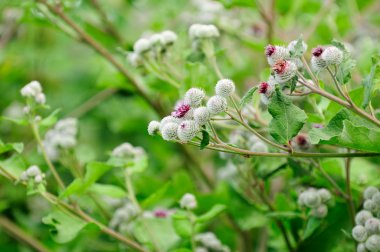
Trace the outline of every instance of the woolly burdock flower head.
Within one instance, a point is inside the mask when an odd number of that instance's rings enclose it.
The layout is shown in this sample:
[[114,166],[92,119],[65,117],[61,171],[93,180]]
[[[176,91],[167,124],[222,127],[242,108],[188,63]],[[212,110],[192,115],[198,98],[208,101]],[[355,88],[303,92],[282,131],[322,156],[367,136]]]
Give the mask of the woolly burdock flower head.
[[319,188],[317,192],[321,199],[323,203],[325,203],[329,201],[332,197],[330,192],[326,189],[325,188],[321,188],[320,190]]
[[213,96],[208,100],[207,104],[207,108],[212,115],[218,114],[222,112],[227,110],[227,101],[224,97],[216,95],[217,96]]
[[300,197],[301,197],[303,202],[305,206],[312,208],[318,207],[321,203],[321,199],[318,193],[314,189],[310,189],[302,193]]
[[168,122],[162,127],[161,132],[162,138],[167,141],[169,141],[177,139],[177,132],[178,124],[173,122]]
[[372,198],[375,194],[379,192],[379,191],[376,187],[372,186],[370,186],[366,188],[363,194],[365,199],[372,199]]
[[326,205],[324,204],[322,204],[316,207],[312,208],[311,215],[317,218],[324,218],[326,217],[328,213],[328,209]]
[[145,154],[145,151],[140,147],[135,147],[131,144],[127,142],[125,142],[114,148],[111,154],[113,157],[124,158],[132,158],[139,157]]
[[[274,84],[272,85],[270,84],[274,82],[269,81],[267,82],[261,82],[258,87],[259,95],[260,93],[261,102],[266,105],[269,103],[269,99],[271,96],[273,92],[274,88]],[[273,78],[272,79],[273,81]]]
[[[288,45],[288,47],[287,47],[290,53],[294,53],[295,52],[296,46],[298,42],[298,40],[295,40],[291,41]],[[301,53],[304,54],[306,52],[307,48],[308,47],[306,43],[302,40],[302,49]]]
[[272,67],[273,72],[274,70],[275,75],[275,79],[280,83],[284,83],[288,81],[294,77],[296,75],[297,71],[297,67],[295,63],[291,61],[282,60],[278,60]]
[[194,110],[194,115],[193,113],[194,120],[197,124],[201,126],[206,124],[209,121],[210,117],[210,113],[206,107],[199,107]]
[[338,48],[334,46],[329,46],[322,52],[321,57],[325,62],[327,66],[332,65],[338,65],[342,63],[343,59],[343,52]]
[[160,41],[163,46],[166,46],[171,45],[176,41],[178,37],[177,36],[174,32],[170,30],[168,30],[161,32],[161,34]]
[[233,94],[235,90],[235,85],[233,81],[229,79],[222,79],[218,81],[215,87],[215,91],[216,95],[218,95],[227,98]]
[[380,249],[380,236],[376,234],[374,234],[369,237],[365,243],[365,247],[371,252],[378,252]]
[[177,118],[172,116],[167,116],[163,118],[160,122],[160,131],[162,134],[163,127],[168,123],[174,123],[179,124],[182,120],[181,118]]
[[306,150],[310,149],[311,145],[311,142],[307,134],[301,133],[294,137],[294,138],[292,142],[295,146],[294,147],[301,150]]
[[211,38],[215,38],[220,36],[219,31],[216,26],[212,25],[196,24],[194,24],[190,26],[189,31],[189,35],[191,39],[200,39]]
[[141,66],[142,65],[142,61],[143,61],[140,55],[141,54],[139,54],[135,52],[130,52],[132,53],[128,53],[127,58],[128,63],[132,66],[136,68],[137,67]]
[[46,99],[45,95],[42,90],[41,84],[37,81],[32,81],[23,87],[20,91],[21,95],[24,97],[33,98],[36,103],[40,104],[44,104],[46,103]]
[[172,112],[171,115],[176,118],[182,118],[186,116],[186,114],[190,111],[191,107],[189,104],[186,104],[181,102],[176,106],[175,111]]
[[185,103],[190,105],[192,107],[199,107],[201,104],[205,96],[205,92],[201,89],[197,88],[191,88],[186,92],[184,100]]
[[367,220],[373,217],[372,213],[366,210],[362,210],[356,214],[355,218],[355,222],[357,225],[361,225],[364,226]]
[[181,208],[189,210],[193,210],[193,209],[197,208],[197,203],[196,199],[194,195],[189,193],[187,193],[183,195],[179,203]]
[[357,251],[355,252],[368,252],[368,250],[366,248],[364,243],[359,243],[357,246]]
[[366,231],[369,235],[374,234],[379,232],[380,224],[380,220],[376,218],[372,217],[373,218],[369,218],[365,223],[365,227]]
[[26,171],[26,174],[30,177],[34,177],[41,174],[41,170],[40,169],[37,165],[32,165],[34,166],[30,166]]
[[313,48],[312,52],[311,65],[313,70],[317,72],[318,72],[325,68],[326,67],[326,63],[325,61],[321,56],[324,51],[324,48],[320,46]]
[[367,233],[366,228],[361,225],[356,225],[352,230],[352,237],[358,242],[365,242],[367,238]]
[[160,122],[156,121],[151,121],[148,126],[148,134],[150,135],[154,135],[158,133],[160,128]]
[[178,127],[177,134],[179,139],[184,142],[187,142],[194,138],[199,131],[200,129],[198,124],[193,120],[188,120],[181,122]]
[[278,61],[281,60],[285,60],[289,59],[290,56],[289,51],[287,48],[281,46],[268,45],[265,49],[265,55],[267,56],[268,64],[272,66],[273,65]]
[[135,42],[133,48],[135,53],[136,52],[138,54],[142,54],[147,52],[151,49],[152,45],[150,40],[145,38],[140,38]]
[[363,208],[366,210],[373,212],[377,209],[376,205],[372,199],[367,199],[369,200],[365,200],[363,204]]

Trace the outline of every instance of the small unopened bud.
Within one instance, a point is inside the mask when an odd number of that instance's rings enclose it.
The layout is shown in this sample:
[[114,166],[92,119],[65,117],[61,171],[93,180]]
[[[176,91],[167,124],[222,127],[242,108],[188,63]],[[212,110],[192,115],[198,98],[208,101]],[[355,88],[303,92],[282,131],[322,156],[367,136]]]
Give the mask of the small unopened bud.
[[179,124],[177,132],[178,136],[179,139],[184,142],[187,142],[194,138],[199,131],[199,126],[195,121],[191,120],[187,120],[185,121],[184,121]]
[[290,55],[289,54],[289,50],[286,48],[281,46],[277,46],[269,45],[265,48],[265,54],[266,54],[269,65],[274,65],[277,61],[281,60],[285,60],[289,59]]
[[168,141],[175,140],[177,137],[177,131],[178,125],[177,123],[169,122],[170,123],[166,123],[164,127],[163,127],[161,131],[162,137],[164,140]]
[[321,190],[320,188],[317,192],[319,195],[323,203],[324,203],[328,202],[331,198],[331,194],[327,189],[323,188]]
[[364,198],[366,199],[370,199],[378,192],[380,191],[375,187],[371,186],[370,186],[366,188],[364,192]]
[[216,85],[215,90],[216,95],[221,96],[227,98],[233,94],[235,90],[235,85],[233,81],[229,79],[222,79],[218,81]]
[[356,225],[352,230],[352,237],[358,242],[365,242],[367,238],[367,233],[366,228],[360,225]]
[[374,234],[369,237],[365,243],[365,247],[371,252],[378,252],[380,249],[380,236],[376,234]]
[[296,75],[297,71],[297,67],[294,62],[290,61],[283,60],[279,60],[273,65],[272,69],[275,73],[275,79],[280,83],[284,83],[288,81],[294,77]]
[[322,204],[314,208],[312,208],[312,210],[311,215],[317,218],[322,218],[326,217],[328,213],[328,209],[326,205],[324,204]]
[[309,191],[304,192],[302,197],[305,205],[311,208],[314,208],[320,205],[321,203],[321,199],[319,195],[316,191],[312,190],[307,190]]
[[168,31],[163,31],[161,34],[161,41],[162,45],[167,46],[167,45],[171,45],[177,40],[177,36],[173,31],[167,30]]
[[40,174],[41,174],[41,172],[38,166],[34,165],[32,166],[30,166],[26,171],[27,175],[30,177],[34,177]]
[[219,31],[216,26],[212,25],[194,24],[190,26],[189,31],[189,35],[191,39],[195,39],[214,38],[219,37]]
[[44,175],[40,174],[36,176],[35,177],[34,179],[35,183],[39,183],[38,184],[42,182],[43,182],[44,177],[42,176]]
[[355,252],[368,252],[368,250],[366,248],[364,243],[359,243],[357,247],[357,251]]
[[324,50],[324,48],[320,46],[318,46],[312,50],[313,57],[311,59],[311,65],[313,70],[317,72],[321,70],[326,67],[326,63],[325,60],[323,60],[321,56]]
[[159,130],[160,126],[160,122],[156,121],[151,121],[148,126],[148,131],[149,135],[153,135],[157,134],[157,133]]
[[129,64],[136,68],[137,67],[141,66],[143,62],[143,60],[140,55],[141,54],[139,54],[135,52],[131,52],[133,53],[129,53],[127,57],[127,60]]
[[[295,52],[295,48],[298,42],[298,40],[294,40],[289,43],[287,49],[288,47],[289,52],[293,53]],[[306,51],[308,46],[307,45],[303,40],[302,42],[302,49],[301,53],[304,54]]]
[[180,118],[176,118],[172,116],[167,116],[163,118],[160,122],[160,131],[162,132],[164,126],[168,123],[174,123],[179,124],[182,120]]
[[334,46],[330,46],[325,49],[321,55],[321,58],[325,61],[326,65],[338,65],[342,63],[343,59],[343,53],[341,50]]
[[372,197],[372,200],[378,209],[379,207],[380,209],[380,192],[375,193]]
[[220,96],[213,96],[208,100],[207,105],[207,107],[209,111],[212,115],[218,114],[227,110],[227,101],[224,97]]
[[367,220],[373,217],[372,213],[366,210],[362,210],[356,214],[355,218],[355,222],[357,225],[361,225],[364,226]]
[[46,102],[46,98],[44,93],[38,93],[35,97],[36,102],[39,104],[45,104]]
[[188,104],[193,107],[199,107],[201,104],[205,96],[205,92],[202,90],[198,88],[192,88],[188,90],[185,95],[184,102]]
[[369,235],[374,234],[379,232],[380,222],[380,220],[376,218],[369,218],[365,223],[365,228],[367,232]]
[[366,210],[371,211],[369,212],[374,212],[376,209],[376,204],[372,201],[374,200],[369,199],[367,200],[365,200],[363,204],[363,208]]
[[151,43],[148,39],[142,38],[141,38],[135,42],[133,48],[135,53],[136,52],[137,54],[141,54],[145,53],[151,49]]
[[196,123],[201,126],[206,124],[209,120],[210,118],[210,113],[206,107],[199,107],[194,110],[194,112],[193,116]]
[[186,193],[181,199],[179,203],[180,203],[180,207],[185,209],[192,210],[196,208],[197,207],[197,203],[196,199],[194,195],[189,193]]

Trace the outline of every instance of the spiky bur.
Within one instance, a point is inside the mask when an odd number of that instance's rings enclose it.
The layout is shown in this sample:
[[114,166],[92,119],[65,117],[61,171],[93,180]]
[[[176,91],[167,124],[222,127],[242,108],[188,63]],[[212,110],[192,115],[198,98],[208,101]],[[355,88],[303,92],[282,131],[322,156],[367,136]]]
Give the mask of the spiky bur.
[[197,201],[194,195],[189,193],[187,193],[183,195],[179,203],[181,208],[189,210],[193,210],[193,209],[197,208]]
[[[298,40],[294,40],[292,41],[288,44],[287,48],[289,51],[289,52],[294,54],[296,50],[296,46],[298,42]],[[308,47],[306,43],[303,40],[302,42],[302,47],[301,54],[304,54],[306,51]]]
[[307,207],[312,209],[311,210],[310,214],[315,217],[318,218],[323,218],[327,216],[328,212],[328,208],[326,204],[332,199],[331,194],[327,189],[323,188],[319,189],[314,188],[310,188],[300,194],[298,200],[298,204],[303,207]]
[[360,225],[356,225],[352,230],[352,237],[358,242],[365,242],[367,240],[368,236],[367,232],[365,227]]
[[308,135],[304,133],[300,133],[296,137],[295,136],[291,142],[293,148],[300,150],[309,150],[311,147],[311,143],[310,139]]
[[178,124],[173,122],[167,122],[169,123],[164,123],[166,124],[162,127],[161,132],[162,138],[167,141],[177,140],[177,134]]
[[342,63],[343,59],[343,52],[338,48],[334,46],[329,46],[322,52],[321,56],[322,60],[324,60],[326,65],[328,66],[331,65],[338,65]]
[[207,107],[199,107],[194,110],[194,115],[193,113],[194,120],[198,125],[202,126],[206,124],[210,119],[210,113]]
[[233,81],[229,79],[222,79],[218,81],[215,87],[215,91],[216,95],[221,96],[227,98],[232,95],[235,91],[235,85]]
[[282,46],[267,45],[265,49],[265,54],[267,57],[268,64],[272,66],[278,61],[281,60],[287,60],[290,58],[290,54],[288,49]]
[[191,109],[191,106],[188,104],[180,102],[176,107],[174,111],[173,111],[171,115],[176,118],[183,118],[188,114]]
[[163,118],[160,122],[160,127],[159,129],[162,134],[163,127],[168,123],[174,123],[179,124],[182,120],[179,118],[174,117],[170,115],[171,116],[167,116]]
[[190,88],[185,94],[184,98],[184,102],[192,107],[199,107],[202,103],[202,102],[205,97],[205,93],[202,89],[196,88]]
[[193,120],[188,120],[181,122],[178,127],[177,133],[179,140],[183,142],[187,142],[193,139],[197,134],[200,130],[199,125]]
[[160,122],[156,121],[151,121],[148,126],[148,134],[151,135],[155,135],[159,132],[160,126]]
[[285,60],[278,60],[272,67],[272,69],[275,74],[275,80],[280,83],[284,83],[288,81],[293,78],[296,74],[298,69],[294,62]]
[[199,39],[216,38],[220,36],[220,35],[219,31],[217,27],[213,25],[198,24],[194,24],[190,26],[189,31],[189,35],[191,39]]
[[260,95],[261,101],[261,102],[266,105],[269,103],[269,99],[271,96],[273,92],[274,88],[274,86],[272,86],[267,82],[262,82],[259,84],[258,91]]
[[369,237],[365,243],[365,248],[371,252],[376,252],[380,250],[380,235],[376,234],[374,234]]
[[320,46],[317,47],[312,49],[312,55],[313,55],[311,59],[311,64],[312,68],[315,72],[319,72],[320,71],[326,67],[326,63],[325,60],[323,60],[321,56],[324,50],[324,48]]
[[209,110],[210,114],[214,115],[218,114],[227,110],[227,101],[224,97],[216,95],[217,96],[213,96],[208,100],[207,105],[207,109]]

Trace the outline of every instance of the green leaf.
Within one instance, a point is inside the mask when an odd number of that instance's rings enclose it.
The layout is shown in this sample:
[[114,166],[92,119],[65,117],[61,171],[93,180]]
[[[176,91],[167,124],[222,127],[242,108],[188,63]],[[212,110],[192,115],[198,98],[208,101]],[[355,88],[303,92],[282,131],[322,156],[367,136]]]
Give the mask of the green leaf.
[[23,147],[24,147],[23,143],[10,143],[4,144],[0,139],[0,154],[2,154],[6,152],[12,151],[16,151],[17,153],[21,153],[23,151]]
[[343,51],[343,59],[342,63],[338,66],[337,72],[337,76],[336,77],[339,83],[344,84],[346,84],[351,78],[351,73],[352,69],[356,66],[356,61],[352,59],[351,55],[345,47],[343,43],[339,42],[340,41],[333,40],[331,44]]
[[253,95],[258,88],[257,86],[255,87],[253,87],[246,92],[246,93],[242,98],[240,102],[240,108],[244,107],[247,104],[252,102],[252,99]]
[[278,211],[276,212],[271,212],[266,215],[268,217],[269,217],[277,219],[289,219],[302,218],[302,214],[298,212],[290,211]]
[[173,226],[176,232],[180,237],[185,238],[190,238],[192,234],[192,225],[187,212],[181,211],[177,211],[176,213],[172,215],[172,220]]
[[210,139],[209,134],[206,130],[202,130],[202,138],[201,142],[200,147],[201,150],[205,148],[209,143]]
[[2,116],[1,118],[0,116],[0,120],[8,121],[13,123],[17,125],[25,126],[29,123],[27,119],[23,118],[13,118]]
[[223,212],[226,208],[226,206],[225,205],[217,204],[218,205],[214,205],[209,211],[202,215],[197,218],[196,221],[198,223],[208,222],[215,218],[218,215]]
[[298,77],[297,75],[293,77],[290,81],[290,94],[292,94],[296,88],[296,86],[298,81]]
[[295,44],[294,50],[290,52],[292,58],[298,58],[302,56],[304,52],[303,45],[303,40],[301,36],[297,41],[296,46]]
[[39,124],[40,126],[45,127],[50,127],[54,125],[57,121],[58,120],[57,116],[60,111],[60,109],[57,109],[55,110],[48,116],[41,120],[41,122]]
[[303,239],[307,239],[309,237],[319,228],[323,221],[323,219],[312,217],[307,221],[307,223],[306,228],[305,228],[303,236]]
[[122,188],[118,186],[114,185],[102,184],[96,183],[94,184],[88,188],[88,191],[91,192],[101,195],[105,195],[108,196],[112,198],[119,198],[121,199],[126,197],[127,195],[126,191]]
[[372,66],[369,75],[363,79],[362,84],[364,87],[364,98],[362,103],[362,107],[365,108],[368,106],[373,96],[375,91],[380,88],[380,55],[376,55],[372,57]]
[[71,214],[69,214],[58,209],[56,209],[47,216],[42,219],[42,222],[47,225],[51,226],[50,232],[54,240],[58,243],[65,243],[69,242],[75,238],[76,238],[79,233],[82,229],[88,225],[86,222]]
[[292,104],[291,100],[283,95],[281,91],[277,87],[276,90],[272,97],[268,106],[268,110],[273,118],[269,125],[269,130],[272,137],[278,142],[282,144],[288,144],[289,140],[296,136],[303,126],[307,118],[305,112],[298,107]]

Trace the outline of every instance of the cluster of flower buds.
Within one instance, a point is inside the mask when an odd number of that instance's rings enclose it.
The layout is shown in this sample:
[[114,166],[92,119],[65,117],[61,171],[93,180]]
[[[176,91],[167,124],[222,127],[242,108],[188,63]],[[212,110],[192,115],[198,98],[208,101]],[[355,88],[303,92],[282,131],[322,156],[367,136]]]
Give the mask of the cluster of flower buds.
[[126,159],[135,158],[141,157],[141,156],[145,155],[145,152],[143,148],[141,147],[135,147],[129,143],[127,142],[126,142],[114,148],[111,154],[114,157]]
[[341,64],[344,56],[342,50],[334,46],[329,46],[325,47],[319,46],[312,50],[311,66],[314,71],[318,72],[329,66]]
[[55,125],[54,128],[49,130],[45,135],[43,142],[44,146],[46,150],[47,154],[51,160],[56,160],[59,158],[61,149],[70,149],[74,147],[77,143],[78,123],[76,118],[67,118],[58,121]]
[[189,210],[193,210],[193,209],[197,208],[197,202],[196,198],[193,194],[187,193],[183,195],[179,202],[181,208]]
[[123,233],[129,232],[130,228],[130,223],[138,214],[138,209],[130,202],[126,202],[123,206],[117,209],[116,210],[113,215],[109,223],[109,226],[113,229],[118,230]]
[[136,67],[142,64],[143,60],[143,56],[150,52],[158,53],[165,52],[177,39],[177,35],[173,31],[167,30],[160,33],[156,33],[147,38],[141,38],[137,40],[134,44],[133,48],[133,52],[128,54],[128,61],[132,66]]
[[227,246],[223,245],[220,240],[216,237],[214,233],[210,232],[205,232],[207,233],[203,233],[197,234],[194,238],[195,242],[199,244],[200,245],[196,248],[196,252],[207,252],[211,251],[216,252],[229,252],[230,250]]
[[357,252],[376,252],[380,251],[380,193],[378,189],[374,187],[370,186],[364,192],[364,198],[365,200],[363,206],[364,210],[362,210],[356,214],[355,219],[356,226],[352,230],[352,236],[358,243]]
[[191,88],[186,92],[183,100],[179,101],[171,115],[164,117],[160,122],[156,121],[149,122],[148,132],[151,136],[160,132],[163,139],[168,141],[177,140],[183,142],[187,142],[194,138],[201,130],[202,127],[209,121],[211,117],[227,110],[227,98],[233,94],[235,90],[235,85],[232,80],[227,79],[223,79],[218,81],[215,87],[215,96],[210,97],[205,106],[201,106],[205,97],[205,93],[203,90],[196,88]]
[[306,207],[311,208],[311,215],[317,218],[323,218],[327,216],[328,212],[328,208],[326,204],[327,203],[331,200],[332,196],[330,192],[326,189],[325,188],[319,189],[313,188],[309,188],[301,193],[299,196],[298,200],[298,204],[302,207]]
[[207,39],[216,38],[220,36],[220,34],[218,29],[216,26],[209,24],[210,25],[202,24],[194,24],[190,26],[189,31],[189,35],[192,40]]
[[[32,81],[23,87],[20,92],[22,96],[37,104],[41,104],[42,105],[46,103],[46,97],[44,93],[43,92],[41,84],[37,81]],[[24,113],[28,114],[31,108],[28,106],[32,104],[27,104],[29,105],[24,108]]]
[[45,182],[45,174],[41,172],[40,168],[38,166],[34,165],[32,166],[31,166],[25,171],[21,174],[20,179],[21,181],[25,181],[26,182],[31,181],[36,184],[40,184]]

